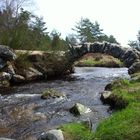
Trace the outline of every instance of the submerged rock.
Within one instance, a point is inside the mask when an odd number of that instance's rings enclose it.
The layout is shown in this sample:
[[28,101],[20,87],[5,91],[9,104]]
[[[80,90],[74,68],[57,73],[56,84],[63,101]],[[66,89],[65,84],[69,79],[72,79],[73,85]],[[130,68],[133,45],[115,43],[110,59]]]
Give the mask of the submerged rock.
[[41,136],[37,139],[40,140],[64,140],[64,138],[63,134],[61,130],[57,130],[53,129],[55,130],[51,130],[41,134]]
[[65,95],[56,91],[57,90],[52,89],[49,89],[45,90],[42,94],[41,99],[55,98],[65,97]]
[[71,113],[77,116],[78,115],[86,114],[87,113],[91,112],[91,109],[79,103],[77,103],[69,110],[70,112]]

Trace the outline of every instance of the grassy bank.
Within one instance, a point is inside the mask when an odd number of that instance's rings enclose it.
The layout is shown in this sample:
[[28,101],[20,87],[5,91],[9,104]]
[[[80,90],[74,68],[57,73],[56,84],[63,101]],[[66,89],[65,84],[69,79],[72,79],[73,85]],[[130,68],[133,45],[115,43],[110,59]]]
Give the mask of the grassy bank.
[[[81,140],[79,137],[81,136],[83,138],[82,140],[126,140],[139,140],[140,138],[140,82],[136,81],[132,81],[130,82],[126,80],[120,80],[119,82],[115,82],[113,86],[112,84],[112,93],[117,96],[122,98],[128,102],[128,106],[125,109],[119,110],[112,114],[111,117],[108,118],[102,121],[97,128],[96,132],[94,133],[90,132],[90,133],[93,136],[84,138],[82,135],[83,135],[83,132],[81,131],[84,130],[82,125],[80,125],[80,127],[75,130],[75,126],[71,125],[68,124],[68,126],[63,128],[64,132],[68,135],[72,135],[69,140]],[[73,127],[68,127],[71,126]],[[78,129],[83,129],[81,130]]]
[[97,53],[91,53],[84,55],[80,60],[75,63],[75,65],[81,67],[85,66],[92,67],[122,67],[123,65],[123,64],[120,60],[109,55]]

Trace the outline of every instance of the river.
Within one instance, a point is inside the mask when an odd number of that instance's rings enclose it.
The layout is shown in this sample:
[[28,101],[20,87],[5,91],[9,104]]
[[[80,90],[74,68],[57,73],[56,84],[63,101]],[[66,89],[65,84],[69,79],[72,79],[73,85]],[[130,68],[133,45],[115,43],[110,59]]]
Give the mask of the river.
[[[27,84],[13,87],[12,89],[5,94],[1,93],[0,100],[0,137],[5,137],[12,138],[18,140],[33,140],[33,137],[37,137],[44,131],[60,126],[61,124],[83,120],[87,118],[91,119],[93,126],[93,130],[95,130],[97,125],[99,121],[109,116],[108,107],[107,105],[103,105],[100,99],[100,92],[102,92],[107,84],[113,80],[119,78],[129,78],[128,71],[127,73],[127,68],[114,68],[84,67],[80,68],[76,67],[73,75],[76,79],[72,81],[56,80],[44,82],[44,81],[40,82],[32,83]],[[71,108],[77,102],[87,106],[93,111],[86,114],[78,117],[74,116],[69,112],[69,108]],[[67,98],[61,98],[44,100],[40,98],[43,91],[48,88],[53,88],[56,90],[65,94]]]

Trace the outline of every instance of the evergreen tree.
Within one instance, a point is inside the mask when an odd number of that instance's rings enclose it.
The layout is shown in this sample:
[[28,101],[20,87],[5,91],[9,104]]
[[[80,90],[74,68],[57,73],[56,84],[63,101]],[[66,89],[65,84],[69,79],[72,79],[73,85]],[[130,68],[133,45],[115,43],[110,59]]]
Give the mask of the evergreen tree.
[[115,43],[119,44],[113,35],[108,36],[102,32],[104,30],[100,28],[100,24],[96,21],[95,22],[91,22],[88,18],[81,18],[80,22],[78,22],[73,30],[76,31],[77,35],[76,33],[77,40],[78,38],[81,43],[87,42],[91,42],[91,43],[96,41],[101,42],[106,41],[111,43]]
[[137,40],[133,41],[129,41],[128,44],[129,46],[133,48],[138,50],[139,52],[140,50],[140,31],[138,31]]
[[77,45],[78,43],[76,38],[74,34],[70,34],[65,38],[67,39],[65,39],[67,43],[73,46]]
[[88,42],[93,42],[98,41],[99,36],[103,35],[102,34],[102,29],[100,29],[100,24],[99,26],[98,22],[93,23],[87,18],[81,18],[80,22],[78,23],[77,24],[73,30],[77,32],[77,36],[81,43]]

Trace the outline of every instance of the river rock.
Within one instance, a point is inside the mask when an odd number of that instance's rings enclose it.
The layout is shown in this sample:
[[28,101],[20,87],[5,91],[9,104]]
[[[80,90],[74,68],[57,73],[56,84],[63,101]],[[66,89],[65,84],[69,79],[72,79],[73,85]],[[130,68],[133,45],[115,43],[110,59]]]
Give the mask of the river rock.
[[1,88],[5,88],[10,86],[10,82],[9,82],[12,77],[9,73],[3,72],[1,73],[0,74],[0,86]]
[[0,74],[0,81],[6,80],[9,81],[12,77],[9,73],[3,72],[1,73]]
[[63,97],[61,98],[65,97],[65,95],[56,91],[53,89],[47,89],[44,91],[43,92],[41,96],[41,99],[56,98],[60,98]]
[[16,56],[12,50],[12,49],[7,46],[1,45],[0,46],[0,58],[2,58],[4,60],[9,61],[17,59],[16,58]]
[[25,82],[25,77],[24,77],[20,75],[15,74],[15,75],[12,76],[11,82],[14,83],[21,83]]
[[106,104],[110,105],[111,109],[121,109],[125,108],[128,104],[128,102],[121,97],[118,96],[114,94],[109,91],[106,91],[102,93],[100,98],[103,103]]
[[101,99],[103,103],[107,103],[109,98],[112,93],[111,91],[103,91],[101,94],[100,100]]
[[63,134],[61,130],[57,130],[53,129],[55,130],[51,130],[41,134],[41,136],[37,139],[40,140],[64,140],[64,138]]
[[69,111],[71,111],[69,112],[77,116],[78,115],[86,114],[87,113],[91,112],[91,109],[79,103],[76,103],[72,108],[71,107]]
[[139,62],[135,62],[128,70],[129,74],[134,74],[132,73],[140,72],[140,60]]

